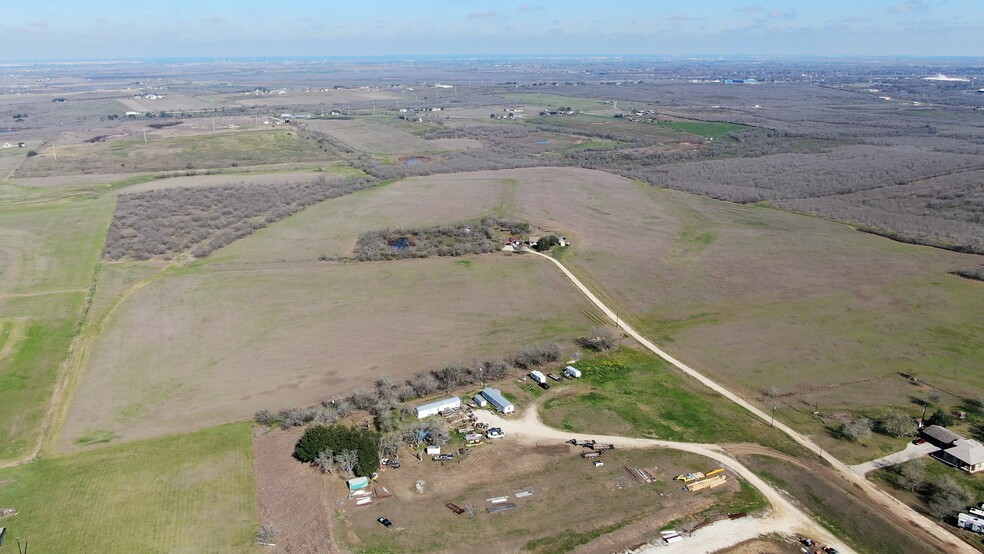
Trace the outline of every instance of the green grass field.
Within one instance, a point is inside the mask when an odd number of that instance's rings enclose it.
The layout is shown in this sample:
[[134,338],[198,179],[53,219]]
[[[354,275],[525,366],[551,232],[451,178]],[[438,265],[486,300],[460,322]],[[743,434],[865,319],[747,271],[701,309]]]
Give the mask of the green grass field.
[[257,525],[253,479],[250,426],[236,423],[203,431],[41,461],[0,471],[0,507],[13,507],[20,513],[1,522],[8,528],[7,550],[12,548],[15,536],[27,541],[32,552],[60,553],[79,552],[129,553],[138,552],[253,552],[252,534]]
[[733,442],[757,442],[771,444],[784,444],[788,441],[743,410],[693,381],[670,370],[664,361],[646,352],[623,347],[622,352],[591,356],[579,361],[577,367],[585,373],[583,379],[559,383],[541,410],[544,422],[554,427],[581,433],[624,434],[669,440],[706,443]]
[[747,126],[738,124],[702,121],[659,121],[655,124],[660,127],[694,135],[710,138],[717,140],[727,136],[728,133],[739,132],[748,128]]
[[255,131],[240,131],[180,137],[160,138],[144,144],[142,138],[123,139],[91,144],[58,145],[56,161],[49,149],[26,161],[16,172],[15,177],[38,177],[56,175],[124,173],[253,166],[292,162],[327,161],[337,159],[331,148],[317,139],[287,128]]
[[0,256],[4,262],[0,271],[0,329],[8,329],[0,349],[0,460],[12,459],[30,451],[38,437],[61,364],[67,355],[69,345],[75,335],[114,202],[108,200],[82,200],[39,207],[0,210]]
[[565,96],[546,93],[506,93],[500,95],[504,98],[512,102],[519,103],[524,103],[547,107],[557,108],[567,106],[579,111],[604,109],[606,105],[595,99]]

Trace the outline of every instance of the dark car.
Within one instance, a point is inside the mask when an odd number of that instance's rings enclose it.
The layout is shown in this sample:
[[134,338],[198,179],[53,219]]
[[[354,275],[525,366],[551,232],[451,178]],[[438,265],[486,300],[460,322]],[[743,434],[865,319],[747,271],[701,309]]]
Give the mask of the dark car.
[[392,528],[393,524],[392,521],[387,518],[383,517],[381,517],[376,520],[388,528]]
[[926,439],[920,437],[913,440],[912,443],[916,445],[920,445],[925,443],[927,442]]
[[539,383],[539,385],[542,389],[546,390],[551,388],[550,387],[549,383],[543,382],[544,383]]

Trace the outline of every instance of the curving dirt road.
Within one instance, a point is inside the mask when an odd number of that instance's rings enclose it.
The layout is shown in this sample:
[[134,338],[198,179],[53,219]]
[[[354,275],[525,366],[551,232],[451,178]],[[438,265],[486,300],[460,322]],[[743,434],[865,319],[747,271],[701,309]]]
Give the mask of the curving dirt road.
[[842,553],[854,553],[850,548],[794,505],[785,497],[717,445],[677,442],[651,439],[571,433],[546,426],[539,420],[536,405],[529,407],[521,419],[504,419],[488,411],[480,410],[475,412],[479,420],[493,427],[501,427],[508,437],[534,441],[538,439],[554,440],[559,443],[573,438],[581,440],[594,439],[602,443],[611,443],[620,448],[667,448],[694,453],[716,460],[728,469],[741,476],[762,493],[772,506],[772,510],[765,516],[732,521],[724,520],[705,527],[697,531],[685,541],[653,550],[662,553],[684,552],[688,553],[715,552],[766,533],[797,533],[815,538],[837,547]]
[[[843,477],[865,491],[877,509],[894,513],[896,517],[903,518],[929,536],[947,546],[946,552],[955,553],[978,554],[976,550],[933,521],[919,513],[881,489],[877,487],[832,455],[824,451],[809,439],[780,421],[775,421],[774,427],[782,431],[799,444],[823,458]],[[706,386],[744,408],[763,421],[770,421],[770,416],[760,409],[726,388],[670,355],[636,331],[622,320],[587,288],[577,277],[560,262],[552,257],[529,249],[523,251],[542,257],[557,266],[580,291],[617,326],[647,349]]]

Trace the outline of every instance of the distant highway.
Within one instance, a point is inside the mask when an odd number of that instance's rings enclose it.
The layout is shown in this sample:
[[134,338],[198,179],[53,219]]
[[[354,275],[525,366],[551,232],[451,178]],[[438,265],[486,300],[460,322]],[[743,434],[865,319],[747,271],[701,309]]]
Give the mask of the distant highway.
[[[937,541],[944,552],[953,553],[979,554],[977,550],[961,540],[947,530],[871,483],[828,452],[824,451],[816,444],[805,436],[780,421],[775,421],[773,425],[798,443],[827,461],[838,473],[864,491],[869,501],[881,510],[892,512],[897,517],[907,521]],[[523,251],[547,259],[560,269],[579,290],[618,327],[646,348],[678,369],[747,410],[765,422],[771,422],[771,416],[728,389],[675,358],[629,326],[612,310],[599,299],[569,270],[559,261],[552,257],[529,249]]]

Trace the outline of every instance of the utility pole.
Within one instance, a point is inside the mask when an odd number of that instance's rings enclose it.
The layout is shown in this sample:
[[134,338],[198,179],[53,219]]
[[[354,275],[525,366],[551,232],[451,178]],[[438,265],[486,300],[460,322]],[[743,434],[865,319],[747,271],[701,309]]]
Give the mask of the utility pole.
[[55,145],[52,141],[52,144],[51,144],[53,156],[55,161],[57,161],[57,155],[55,147]]
[[144,129],[143,132],[144,143],[147,144],[147,140],[146,129]]
[[776,408],[776,404],[774,404],[772,410],[772,414],[770,423],[770,427],[774,427],[774,423]]

